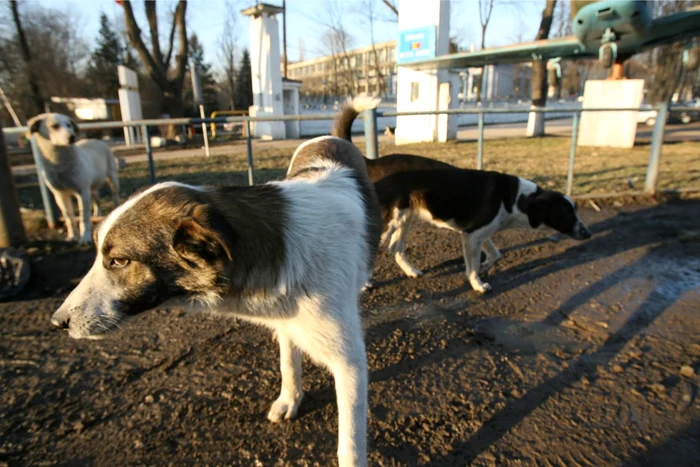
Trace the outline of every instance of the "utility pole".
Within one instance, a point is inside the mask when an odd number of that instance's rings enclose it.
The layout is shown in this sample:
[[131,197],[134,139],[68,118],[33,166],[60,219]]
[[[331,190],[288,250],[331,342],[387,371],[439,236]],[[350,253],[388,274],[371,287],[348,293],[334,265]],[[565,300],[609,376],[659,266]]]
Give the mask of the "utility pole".
[[0,123],[0,180],[4,180],[0,185],[0,248],[16,246],[22,243],[26,242],[26,236],[20,213],[18,199],[15,188],[4,138],[1,121]]
[[288,78],[287,73],[288,62],[287,53],[287,47],[286,24],[286,0],[282,0],[283,18],[283,59],[283,76],[286,80],[287,76]]

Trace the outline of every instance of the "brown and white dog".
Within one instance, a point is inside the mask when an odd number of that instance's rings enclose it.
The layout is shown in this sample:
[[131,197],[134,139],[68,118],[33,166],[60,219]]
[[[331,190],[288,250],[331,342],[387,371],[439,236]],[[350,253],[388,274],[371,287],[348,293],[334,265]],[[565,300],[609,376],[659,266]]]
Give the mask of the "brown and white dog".
[[[411,265],[405,257],[405,238],[413,222],[420,221],[459,232],[462,236],[466,275],[473,289],[481,293],[487,292],[492,287],[480,279],[480,272],[485,271],[502,257],[490,237],[499,231],[512,228],[537,228],[546,226],[579,240],[589,238],[591,233],[578,217],[573,201],[561,193],[540,188],[533,182],[516,176],[495,172],[462,169],[425,157],[403,154],[393,154],[373,160],[366,160],[370,178],[374,184],[382,210],[383,226],[382,244],[388,242],[388,248],[394,254],[395,260],[408,277],[419,277],[423,273]],[[378,99],[363,98],[348,102],[336,119],[332,133],[350,141],[351,124],[359,113],[378,104]],[[486,260],[481,264],[482,249]]]
[[334,375],[339,415],[339,466],[366,465],[367,390],[367,366],[357,295],[370,276],[381,232],[380,210],[360,152],[350,142],[334,137],[320,137],[302,144],[294,154],[286,180],[250,187],[200,187],[171,182],[161,183],[135,195],[111,213],[96,230],[97,257],[94,265],[53,316],[51,322],[74,338],[99,339],[131,317],[177,297],[203,303],[210,311],[239,317],[273,328],[280,345],[282,385],[279,397],[272,405],[267,417],[272,423],[295,417],[302,398],[302,350],[314,361],[329,368]]

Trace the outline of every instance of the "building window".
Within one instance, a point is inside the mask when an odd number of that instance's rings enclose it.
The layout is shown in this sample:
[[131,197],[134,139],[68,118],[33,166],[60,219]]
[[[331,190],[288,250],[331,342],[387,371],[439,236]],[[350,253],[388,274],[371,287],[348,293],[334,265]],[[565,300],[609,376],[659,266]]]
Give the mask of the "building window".
[[411,83],[411,102],[415,102],[418,101],[419,97],[419,82],[415,81]]

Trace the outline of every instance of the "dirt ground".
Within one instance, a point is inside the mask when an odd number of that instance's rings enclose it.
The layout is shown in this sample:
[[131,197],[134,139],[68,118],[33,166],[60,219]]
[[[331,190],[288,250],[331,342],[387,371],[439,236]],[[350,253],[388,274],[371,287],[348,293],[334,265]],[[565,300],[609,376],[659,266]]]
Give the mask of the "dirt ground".
[[[505,255],[488,276],[494,292],[481,297],[471,290],[463,275],[458,235],[429,228],[417,229],[409,240],[408,256],[427,273],[420,279],[406,279],[386,253],[380,255],[375,276],[376,288],[362,296],[370,374],[369,465],[625,465],[700,465],[700,339],[700,200],[672,200],[666,203],[629,206],[604,205],[601,213],[588,208],[581,211],[595,236],[582,243],[544,231],[501,233],[494,239]],[[280,382],[277,347],[266,330],[242,322],[163,308],[144,314],[104,341],[74,341],[48,324],[52,313],[93,262],[92,249],[53,243],[31,244],[33,276],[27,289],[14,301],[0,305],[0,465],[334,465],[336,445],[336,408],[332,378],[326,371],[305,363],[305,399],[296,420],[274,426],[266,420],[267,407],[275,400]]]

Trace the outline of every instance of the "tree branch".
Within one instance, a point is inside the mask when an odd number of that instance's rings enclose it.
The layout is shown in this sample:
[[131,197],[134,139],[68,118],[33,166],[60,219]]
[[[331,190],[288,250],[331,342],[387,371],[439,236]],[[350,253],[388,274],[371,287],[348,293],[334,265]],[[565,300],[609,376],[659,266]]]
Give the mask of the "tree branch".
[[43,100],[34,70],[32,56],[24,30],[22,26],[18,8],[18,1],[10,1],[13,19],[18,37],[23,60],[26,66],[29,84],[32,97],[37,113],[40,113],[44,111],[44,100]]
[[188,39],[185,20],[187,3],[186,0],[180,0],[176,8],[173,20],[173,22],[177,24],[178,32],[178,38],[179,46],[176,58],[175,79],[175,86],[178,90],[182,89],[182,85],[187,66],[188,50]]
[[396,6],[389,0],[382,0],[385,5],[398,17],[398,10]]
[[122,4],[124,11],[124,15],[127,34],[132,45],[135,48],[142,60],[144,65],[150,76],[160,89],[167,89],[168,83],[166,73],[162,66],[154,58],[149,52],[141,36],[141,32],[133,13],[130,0],[123,0]]
[[145,12],[149,26],[152,52],[154,59],[160,64],[163,69],[167,69],[167,63],[164,63],[159,41],[159,33],[156,8],[156,0],[145,0],[144,2]]
[[173,19],[169,36],[168,46],[168,50],[164,61],[164,65],[167,69],[169,67],[171,58],[172,56],[174,41],[176,26],[176,24],[173,13]]

